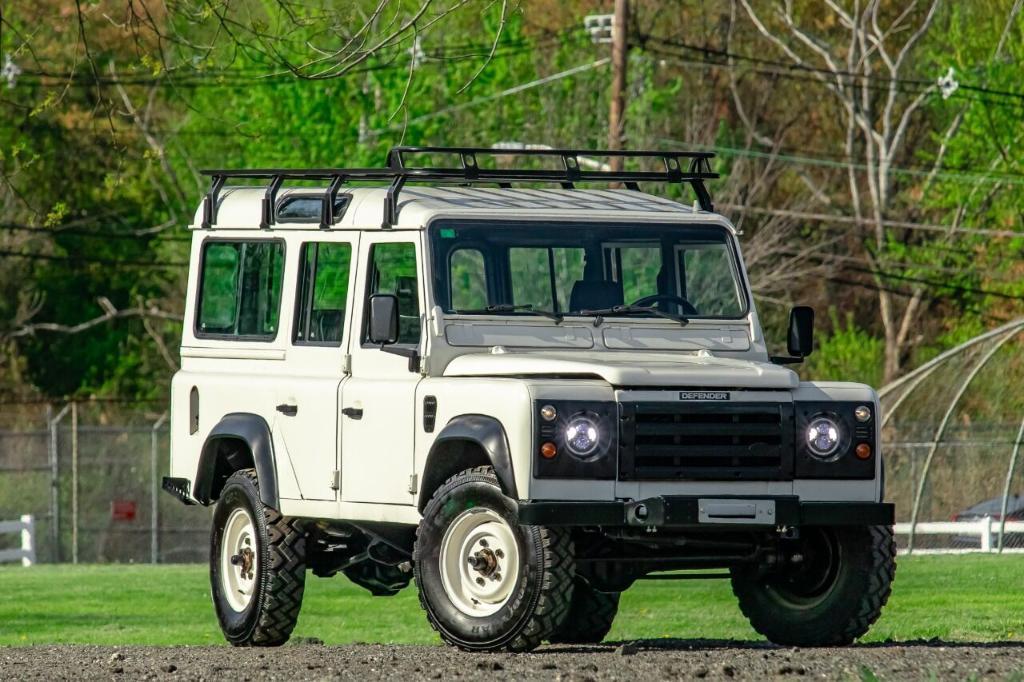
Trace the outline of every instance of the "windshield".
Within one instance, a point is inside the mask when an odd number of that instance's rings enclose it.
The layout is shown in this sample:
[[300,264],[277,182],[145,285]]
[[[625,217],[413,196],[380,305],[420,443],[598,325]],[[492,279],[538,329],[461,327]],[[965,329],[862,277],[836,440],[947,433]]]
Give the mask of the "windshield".
[[689,318],[742,318],[748,309],[728,231],[712,226],[599,226],[579,224],[497,223],[446,222],[431,226],[435,301],[448,313],[517,315],[554,314],[560,315],[591,314],[655,317],[662,312]]

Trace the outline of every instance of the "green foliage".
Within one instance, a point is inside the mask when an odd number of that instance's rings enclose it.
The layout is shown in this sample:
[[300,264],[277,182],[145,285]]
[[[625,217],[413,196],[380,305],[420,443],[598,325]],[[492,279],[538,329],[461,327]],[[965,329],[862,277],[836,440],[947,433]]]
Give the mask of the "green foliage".
[[815,351],[805,363],[801,373],[814,380],[856,381],[880,388],[882,382],[884,355],[884,341],[874,336],[856,324],[851,312],[841,321],[835,308],[829,310],[831,325],[831,332],[818,334]]
[[[206,566],[99,566],[41,565],[28,570],[17,567],[0,567],[0,623],[0,645],[35,645],[63,643],[138,645],[224,645],[210,601]],[[940,639],[969,642],[1021,640],[1024,633],[1024,582],[1015,556],[969,556],[901,557],[892,596],[880,619],[864,639],[870,642]],[[740,612],[726,580],[705,581],[641,581],[624,593],[609,641],[660,638],[707,640],[759,640]],[[363,642],[430,644],[439,641],[423,617],[413,586],[390,598],[373,597],[343,578],[320,579],[309,576],[295,637],[316,637],[328,644]],[[44,599],[25,599],[32,594],[48,596]]]

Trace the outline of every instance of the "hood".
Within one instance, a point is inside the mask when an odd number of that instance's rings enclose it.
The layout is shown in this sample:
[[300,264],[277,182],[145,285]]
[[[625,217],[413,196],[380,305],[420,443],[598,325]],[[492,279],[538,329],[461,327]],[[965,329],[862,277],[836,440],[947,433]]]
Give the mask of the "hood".
[[691,387],[778,389],[791,390],[798,386],[799,378],[792,370],[768,363],[717,357],[705,350],[691,355],[678,354],[555,352],[522,352],[506,351],[463,355],[451,360],[443,376],[520,376],[549,377],[556,376],[599,377],[614,386]]

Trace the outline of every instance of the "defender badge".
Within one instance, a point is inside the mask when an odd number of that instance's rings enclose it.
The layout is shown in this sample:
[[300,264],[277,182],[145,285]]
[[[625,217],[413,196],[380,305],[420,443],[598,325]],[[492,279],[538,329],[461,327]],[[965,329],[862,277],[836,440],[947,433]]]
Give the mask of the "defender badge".
[[714,392],[698,391],[683,391],[679,393],[679,400],[684,401],[730,401],[730,393],[721,391]]

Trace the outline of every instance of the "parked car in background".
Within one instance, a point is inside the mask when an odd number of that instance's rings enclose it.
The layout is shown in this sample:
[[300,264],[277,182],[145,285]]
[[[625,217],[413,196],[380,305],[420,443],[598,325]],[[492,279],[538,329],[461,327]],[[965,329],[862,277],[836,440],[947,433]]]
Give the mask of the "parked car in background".
[[[993,531],[991,539],[991,547],[998,546],[999,523],[1002,519],[1003,497],[999,496],[978,503],[952,516],[952,520],[958,522],[977,522],[988,516],[993,519]],[[1008,497],[1006,507],[1006,521],[1024,521],[1024,493],[1019,493]],[[953,538],[952,543],[955,548],[962,549],[981,548],[981,538],[976,535],[961,535]],[[1024,547],[1024,533],[1016,532],[1008,532],[1004,534],[1003,547]]]

